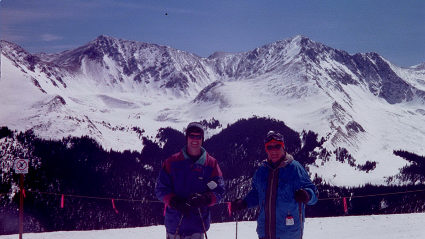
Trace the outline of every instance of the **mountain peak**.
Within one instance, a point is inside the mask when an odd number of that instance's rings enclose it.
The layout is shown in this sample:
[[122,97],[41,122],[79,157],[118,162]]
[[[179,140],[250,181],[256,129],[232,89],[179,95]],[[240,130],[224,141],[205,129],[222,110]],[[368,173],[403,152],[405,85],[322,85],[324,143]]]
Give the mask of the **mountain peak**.
[[307,44],[305,43],[313,42],[312,40],[305,36],[301,35],[297,35],[295,36],[290,40],[293,42],[298,42],[302,44]]
[[96,39],[95,37],[95,40],[116,40],[116,38],[114,38],[114,37],[103,34],[99,35]]
[[89,45],[95,45],[101,47],[105,47],[103,46],[110,47],[112,45],[113,45],[119,41],[119,40],[113,37],[105,35],[100,35],[89,43]]

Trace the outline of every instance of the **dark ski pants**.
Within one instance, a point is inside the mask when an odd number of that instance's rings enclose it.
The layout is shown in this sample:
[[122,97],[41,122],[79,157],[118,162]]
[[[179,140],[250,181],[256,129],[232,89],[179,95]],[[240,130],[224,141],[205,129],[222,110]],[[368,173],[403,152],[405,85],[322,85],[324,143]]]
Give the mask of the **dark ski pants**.
[[195,233],[189,236],[183,236],[177,235],[175,238],[175,235],[170,233],[167,233],[166,238],[167,239],[204,239],[204,234],[199,233]]

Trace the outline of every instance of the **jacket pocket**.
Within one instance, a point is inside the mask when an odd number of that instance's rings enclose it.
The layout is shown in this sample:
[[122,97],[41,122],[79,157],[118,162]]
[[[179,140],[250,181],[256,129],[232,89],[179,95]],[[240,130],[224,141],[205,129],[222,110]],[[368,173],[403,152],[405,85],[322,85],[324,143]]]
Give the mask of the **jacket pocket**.
[[280,230],[285,231],[297,231],[300,225],[300,217],[297,204],[293,203],[278,202],[277,209],[277,225]]

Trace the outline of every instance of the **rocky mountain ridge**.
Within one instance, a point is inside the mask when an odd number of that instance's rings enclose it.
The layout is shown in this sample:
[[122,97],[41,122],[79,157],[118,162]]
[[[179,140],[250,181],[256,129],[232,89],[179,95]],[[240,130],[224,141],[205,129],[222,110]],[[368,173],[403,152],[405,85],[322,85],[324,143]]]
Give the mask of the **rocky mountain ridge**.
[[[297,131],[312,130],[325,139],[324,145],[331,152],[343,147],[362,164],[368,160],[382,162],[378,175],[390,175],[407,162],[392,155],[392,150],[402,149],[420,154],[424,151],[425,131],[420,127],[425,121],[425,71],[421,64],[406,69],[396,66],[376,53],[360,53],[352,55],[300,36],[264,45],[251,51],[239,53],[215,53],[206,58],[165,46],[118,39],[102,35],[82,47],[55,54],[32,54],[13,43],[2,41],[2,58],[0,88],[2,105],[1,124],[13,129],[24,130],[32,129],[39,135],[46,138],[61,138],[70,135],[74,136],[89,135],[98,141],[104,148],[141,150],[141,136],[154,137],[159,128],[169,126],[182,130],[189,120],[218,120],[222,126],[252,116],[265,116],[281,120]],[[207,130],[208,138],[219,132],[222,127]],[[333,177],[318,166],[317,173]],[[324,164],[339,165],[336,160]],[[387,157],[395,159],[386,162]]]

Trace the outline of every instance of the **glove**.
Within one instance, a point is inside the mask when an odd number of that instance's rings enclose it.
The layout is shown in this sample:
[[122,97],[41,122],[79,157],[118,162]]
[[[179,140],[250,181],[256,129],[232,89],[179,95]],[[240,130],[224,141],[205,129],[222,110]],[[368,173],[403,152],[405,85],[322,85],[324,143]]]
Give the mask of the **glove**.
[[231,202],[231,211],[234,212],[245,209],[247,208],[247,204],[245,200],[241,199],[237,199]]
[[188,205],[187,199],[184,198],[179,196],[173,196],[170,200],[169,205],[173,208],[179,211],[184,214],[187,214],[190,210],[190,205]]
[[295,201],[301,203],[307,204],[310,200],[310,196],[307,191],[303,189],[298,189],[300,190],[297,190],[294,194]]
[[205,193],[203,194],[195,193],[190,196],[187,203],[192,207],[196,208],[205,207],[211,204],[212,200],[211,196],[209,194]]

